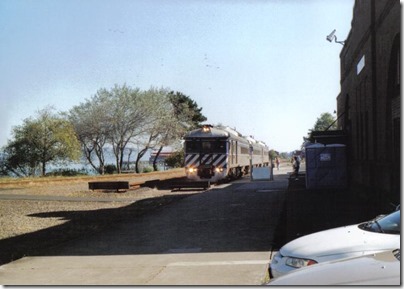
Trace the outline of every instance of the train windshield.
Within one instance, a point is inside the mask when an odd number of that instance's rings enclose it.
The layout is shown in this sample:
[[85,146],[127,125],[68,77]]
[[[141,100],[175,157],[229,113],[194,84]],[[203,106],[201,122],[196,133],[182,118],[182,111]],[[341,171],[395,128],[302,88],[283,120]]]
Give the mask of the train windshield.
[[220,140],[188,140],[185,147],[186,149],[186,153],[226,153],[226,141]]

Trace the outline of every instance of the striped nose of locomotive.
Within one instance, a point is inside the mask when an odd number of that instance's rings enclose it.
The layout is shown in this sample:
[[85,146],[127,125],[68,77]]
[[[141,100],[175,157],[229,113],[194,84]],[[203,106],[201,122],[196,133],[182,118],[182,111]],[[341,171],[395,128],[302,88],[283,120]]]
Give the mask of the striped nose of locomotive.
[[227,167],[226,162],[226,154],[187,154],[185,158],[185,163],[186,167],[198,167],[201,165],[211,165],[215,167],[220,167],[225,168]]

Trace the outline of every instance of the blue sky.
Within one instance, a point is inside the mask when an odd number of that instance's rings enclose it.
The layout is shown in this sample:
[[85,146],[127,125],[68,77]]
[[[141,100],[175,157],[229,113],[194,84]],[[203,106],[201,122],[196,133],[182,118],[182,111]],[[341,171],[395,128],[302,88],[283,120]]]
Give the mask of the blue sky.
[[59,111],[66,111],[94,95],[99,88],[110,88],[117,84],[125,84],[145,90],[152,86],[163,87],[182,92],[195,100],[210,123],[229,125],[244,134],[266,142],[270,148],[283,152],[299,149],[304,137],[322,112],[333,112],[336,108],[336,98],[340,90],[340,72],[339,55],[342,45],[326,41],[326,36],[335,28],[339,40],[344,40],[348,35],[351,25],[354,0],[180,0],[1,0],[0,5],[0,119],[1,123],[0,148],[11,138],[12,128],[48,105],[52,105]]

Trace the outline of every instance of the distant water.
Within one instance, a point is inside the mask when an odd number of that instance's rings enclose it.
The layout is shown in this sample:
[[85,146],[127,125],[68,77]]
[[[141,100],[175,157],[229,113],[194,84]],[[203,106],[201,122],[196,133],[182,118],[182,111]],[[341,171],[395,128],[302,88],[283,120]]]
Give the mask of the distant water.
[[[85,172],[90,175],[98,175],[98,173],[89,163],[87,159],[83,157],[80,161],[76,162],[68,162],[64,164],[56,165],[48,165],[47,170],[48,173],[54,171],[62,170],[64,169],[68,169]],[[113,154],[112,149],[108,149],[105,155],[105,165],[116,165],[115,155]],[[152,164],[149,164],[150,154],[151,156],[151,151],[149,151],[141,158],[140,167],[141,170],[146,167],[152,167]],[[129,164],[129,171],[135,170],[135,161],[137,156],[137,152],[133,151],[130,157]],[[124,165],[123,170],[127,170],[127,166],[126,166],[128,158],[128,152],[124,156]],[[159,170],[164,170],[164,164],[160,164],[157,166]],[[98,160],[93,161],[97,167],[99,164]]]

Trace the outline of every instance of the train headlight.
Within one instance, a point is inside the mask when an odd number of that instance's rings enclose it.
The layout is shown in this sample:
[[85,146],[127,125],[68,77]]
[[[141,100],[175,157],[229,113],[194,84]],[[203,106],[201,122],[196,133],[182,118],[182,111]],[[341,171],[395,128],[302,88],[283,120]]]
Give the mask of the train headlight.
[[223,168],[221,167],[217,167],[216,166],[215,171],[219,173],[223,172]]
[[203,125],[202,130],[204,133],[207,133],[211,132],[211,128],[214,126],[210,125]]
[[190,173],[195,173],[196,172],[196,168],[190,167],[188,169],[189,174]]

